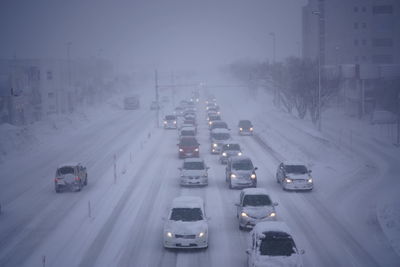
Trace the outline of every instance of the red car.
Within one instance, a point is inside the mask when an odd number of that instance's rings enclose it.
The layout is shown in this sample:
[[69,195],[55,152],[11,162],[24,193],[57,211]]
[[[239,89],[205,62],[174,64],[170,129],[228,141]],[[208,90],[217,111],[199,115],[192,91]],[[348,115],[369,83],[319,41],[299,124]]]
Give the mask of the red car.
[[177,144],[179,148],[179,150],[178,154],[179,158],[198,157],[199,157],[199,144],[195,137],[182,137],[180,140],[179,144]]

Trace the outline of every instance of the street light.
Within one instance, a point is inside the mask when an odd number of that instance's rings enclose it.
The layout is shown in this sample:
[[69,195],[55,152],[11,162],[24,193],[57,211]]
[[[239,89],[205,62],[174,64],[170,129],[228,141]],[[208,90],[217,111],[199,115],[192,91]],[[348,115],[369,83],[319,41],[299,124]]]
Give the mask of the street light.
[[317,108],[318,114],[318,130],[321,131],[321,86],[321,53],[322,55],[321,46],[321,21],[322,13],[318,11],[312,11],[312,14],[318,16],[319,21],[318,25],[319,31],[318,29],[319,34],[318,43],[319,48],[318,51],[318,104]]

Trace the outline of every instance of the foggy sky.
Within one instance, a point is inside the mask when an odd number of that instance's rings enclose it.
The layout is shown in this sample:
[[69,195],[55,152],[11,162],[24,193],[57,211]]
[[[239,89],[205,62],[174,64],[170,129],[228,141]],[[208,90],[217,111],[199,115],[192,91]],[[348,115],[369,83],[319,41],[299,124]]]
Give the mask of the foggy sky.
[[67,42],[71,42],[71,58],[78,58],[99,56],[112,60],[122,66],[138,67],[154,67],[170,69],[199,68],[207,68],[245,58],[261,59],[272,58],[272,44],[270,32],[275,32],[277,40],[277,59],[279,60],[290,55],[299,55],[301,39],[301,7],[305,4],[306,0],[138,0],[0,0],[0,58],[11,58],[15,53],[18,58],[66,58]]

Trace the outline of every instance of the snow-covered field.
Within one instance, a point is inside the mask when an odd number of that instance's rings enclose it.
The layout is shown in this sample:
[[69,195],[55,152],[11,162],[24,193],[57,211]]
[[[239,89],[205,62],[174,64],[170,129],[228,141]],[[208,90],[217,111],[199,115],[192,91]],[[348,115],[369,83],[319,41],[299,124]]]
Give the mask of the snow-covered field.
[[[217,156],[209,154],[208,131],[205,120],[204,105],[200,103],[198,113],[200,153],[210,167],[208,187],[199,188],[183,188],[179,186],[179,169],[182,161],[177,158],[177,131],[155,128],[155,111],[148,111],[149,95],[145,93],[142,108],[136,111],[123,111],[116,101],[89,111],[21,129],[6,125],[0,129],[2,154],[0,188],[0,201],[2,208],[0,219],[0,266],[242,266],[246,266],[246,249],[248,232],[239,231],[234,204],[238,202],[239,190],[230,190],[225,183],[224,166],[218,163]],[[284,220],[292,230],[298,247],[306,250],[303,259],[306,266],[400,266],[400,219],[398,197],[400,190],[400,150],[393,145],[386,132],[375,126],[343,116],[340,111],[329,111],[325,113],[321,132],[316,131],[310,122],[297,119],[273,107],[269,95],[259,90],[257,97],[251,96],[244,90],[236,88],[226,94],[226,89],[212,89],[221,107],[222,117],[231,126],[233,138],[241,144],[244,154],[252,158],[257,168],[258,186],[268,189],[273,200],[279,203],[277,210],[279,220]],[[211,217],[209,224],[209,246],[208,250],[192,251],[165,250],[162,245],[163,219],[173,198],[180,195],[195,195],[205,199],[207,216]],[[313,192],[284,192],[274,179],[279,161],[292,160],[306,162],[313,171],[315,186]],[[53,183],[55,168],[63,162],[82,161],[88,168],[89,185],[80,192],[55,193]],[[236,126],[239,119],[251,119],[255,126],[256,136],[238,136]],[[117,157],[117,178],[113,179],[113,156]],[[169,102],[161,113],[167,113],[173,106]]]

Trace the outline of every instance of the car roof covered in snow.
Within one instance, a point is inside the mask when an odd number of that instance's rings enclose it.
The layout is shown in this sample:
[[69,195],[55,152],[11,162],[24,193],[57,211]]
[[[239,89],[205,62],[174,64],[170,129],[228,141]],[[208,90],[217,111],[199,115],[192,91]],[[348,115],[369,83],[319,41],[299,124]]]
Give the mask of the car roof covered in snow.
[[231,132],[227,129],[223,128],[216,128],[212,130],[211,129],[211,133],[217,133],[215,134],[220,133],[229,133]]
[[190,131],[188,130],[192,131],[195,131],[195,127],[191,126],[183,126],[180,131]]
[[203,209],[204,205],[202,198],[194,196],[181,196],[173,199],[172,206],[172,208],[179,208],[177,207],[184,208],[199,208]]
[[186,158],[185,157],[184,162],[203,162],[205,161],[201,158]]
[[250,195],[258,195],[262,194],[265,195],[269,195],[267,191],[268,190],[266,190],[262,188],[246,188],[242,190],[245,193],[243,194]]
[[307,167],[308,170],[308,167],[306,163],[298,161],[284,161],[283,164],[286,165],[299,165]]
[[251,161],[251,159],[249,157],[245,156],[233,156],[229,158],[231,159],[230,160],[235,162],[244,160],[248,161],[247,160]]
[[81,163],[77,162],[71,162],[67,163],[64,163],[59,165],[58,168],[67,167],[74,167],[78,165],[82,165]]
[[261,234],[265,232],[272,232],[270,231],[277,232],[284,232],[290,235],[291,235],[291,231],[285,222],[281,221],[263,221],[265,222],[260,222],[255,225],[253,229],[257,234]]

